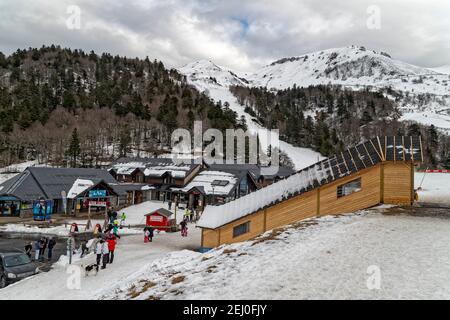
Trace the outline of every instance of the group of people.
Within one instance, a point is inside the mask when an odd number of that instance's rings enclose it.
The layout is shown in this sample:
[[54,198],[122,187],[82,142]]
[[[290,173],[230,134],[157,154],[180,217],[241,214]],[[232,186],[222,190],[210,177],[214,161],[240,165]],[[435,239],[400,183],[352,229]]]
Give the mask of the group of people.
[[41,237],[41,238],[35,241],[34,244],[31,242],[25,246],[25,252],[31,259],[32,255],[32,251],[34,246],[35,255],[34,260],[37,261],[44,261],[45,257],[45,252],[47,249],[47,258],[50,262],[51,258],[52,260],[53,250],[56,244],[56,240],[52,237],[48,238],[49,237]]
[[96,262],[97,266],[98,265],[102,264],[101,269],[105,269],[108,264],[112,264],[114,260],[115,247],[117,243],[117,239],[114,234],[110,233],[105,239],[101,237],[95,246]]

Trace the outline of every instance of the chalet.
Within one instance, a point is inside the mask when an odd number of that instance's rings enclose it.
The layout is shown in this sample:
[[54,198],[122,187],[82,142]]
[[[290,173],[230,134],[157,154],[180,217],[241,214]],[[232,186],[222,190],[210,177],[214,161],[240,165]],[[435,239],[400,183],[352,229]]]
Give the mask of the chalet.
[[223,205],[206,207],[197,225],[202,229],[202,248],[212,248],[224,244],[249,240],[269,230],[305,219],[319,216],[340,214],[368,208],[379,204],[412,205],[414,201],[414,164],[423,161],[421,137],[377,137],[299,171],[284,179]]
[[171,187],[179,188],[183,187],[191,181],[198,173],[203,165],[193,163],[183,164],[176,164],[172,159],[160,158],[119,158],[108,171],[118,180],[120,184],[119,188],[127,193],[127,204],[134,204],[149,200],[158,200],[162,201],[172,197]]
[[[52,209],[52,213],[75,213],[86,210],[95,202],[100,206],[117,205],[120,194],[113,189],[110,185],[116,183],[115,179],[105,170],[77,168],[60,168],[38,167],[29,167],[21,173],[14,177],[6,181],[0,185],[0,206],[1,208],[0,213],[5,214],[5,207],[9,205],[9,211],[7,214],[24,216],[32,213],[34,203],[43,200],[51,202]],[[14,211],[10,209],[12,204]]]

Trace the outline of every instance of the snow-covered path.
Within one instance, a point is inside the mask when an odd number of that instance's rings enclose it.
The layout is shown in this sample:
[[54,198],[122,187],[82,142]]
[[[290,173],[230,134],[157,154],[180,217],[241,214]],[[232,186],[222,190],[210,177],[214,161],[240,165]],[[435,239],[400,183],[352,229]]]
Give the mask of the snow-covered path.
[[[27,279],[0,290],[0,300],[19,299],[30,299],[34,300],[39,299],[47,300],[58,299],[70,300],[83,299],[89,299],[101,293],[107,293],[108,289],[123,279],[144,268],[153,261],[162,258],[169,252],[187,249],[195,249],[199,247],[200,243],[200,230],[191,226],[190,233],[188,238],[182,238],[179,233],[172,234],[168,233],[163,233],[155,236],[153,243],[143,244],[143,235],[129,236],[123,237],[117,244],[114,263],[107,266],[106,270],[100,270],[97,276],[84,277],[84,271],[81,272],[81,285],[79,290],[73,289],[68,289],[67,282],[71,275],[67,271],[66,267],[57,265],[50,271]],[[95,262],[95,256],[92,254],[82,260],[75,263],[76,266],[82,264],[87,265]]]

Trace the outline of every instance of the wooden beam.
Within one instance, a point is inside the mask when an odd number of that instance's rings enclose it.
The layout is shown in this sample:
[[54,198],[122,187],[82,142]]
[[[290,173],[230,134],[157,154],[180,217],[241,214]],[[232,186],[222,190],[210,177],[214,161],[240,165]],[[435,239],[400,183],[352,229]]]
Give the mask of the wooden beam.
[[335,180],[335,178],[333,170],[331,165],[331,161],[329,157],[328,160],[328,162],[331,174],[333,176],[333,180]]
[[355,150],[356,150],[360,160],[363,164],[366,169],[367,167],[364,162],[361,156],[361,155],[356,147],[355,146]]
[[421,153],[421,162],[425,161],[424,160],[423,153],[422,143],[421,136],[419,136],[420,149]]
[[385,145],[384,156],[384,160],[386,160],[387,152],[387,136],[385,136]]
[[380,203],[384,203],[384,163],[380,163]]
[[409,162],[411,163],[407,163],[410,165],[411,171],[410,170],[411,174],[410,179],[411,179],[410,183],[411,193],[411,205],[415,204],[414,203],[414,198],[415,194],[414,189],[414,166],[413,162]]
[[396,145],[395,136],[393,136],[393,148],[394,162],[396,161]]
[[370,156],[370,155],[366,146],[365,147],[365,143],[363,143],[364,148],[367,154],[367,158],[368,156],[370,161],[371,161],[372,165],[374,165],[374,163],[371,157]]
[[[383,158],[382,154],[380,154],[375,146],[371,140],[370,141],[374,149],[380,158],[381,161],[385,161],[384,156]],[[381,144],[380,147],[381,149]]]
[[[377,135],[378,146],[379,144],[379,149],[381,154],[380,159],[381,157],[382,161],[385,161],[386,159],[385,152],[383,155],[383,151],[379,137]],[[385,144],[386,146],[386,143]]]
[[406,161],[405,149],[404,142],[404,136],[402,136],[402,147],[403,157],[403,161]]

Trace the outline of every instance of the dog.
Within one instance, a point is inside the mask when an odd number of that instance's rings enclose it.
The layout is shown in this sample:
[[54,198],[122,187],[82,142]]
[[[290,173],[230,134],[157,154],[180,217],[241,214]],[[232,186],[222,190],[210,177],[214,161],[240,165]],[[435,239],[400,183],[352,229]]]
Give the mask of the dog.
[[89,276],[92,272],[96,276],[99,271],[99,265],[97,264],[91,264],[84,267],[82,264],[82,269],[83,267],[85,271],[85,275],[86,277]]

